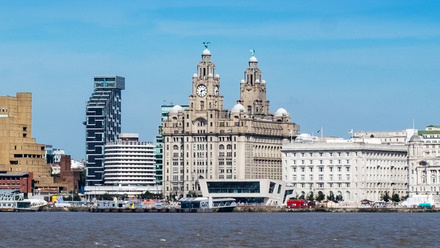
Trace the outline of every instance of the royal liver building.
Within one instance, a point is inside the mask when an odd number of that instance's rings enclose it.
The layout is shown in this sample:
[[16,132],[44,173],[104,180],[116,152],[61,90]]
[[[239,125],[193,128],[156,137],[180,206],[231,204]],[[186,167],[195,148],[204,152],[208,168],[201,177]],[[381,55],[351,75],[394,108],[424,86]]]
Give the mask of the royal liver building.
[[221,91],[220,76],[216,72],[215,64],[211,60],[211,52],[206,48],[203,52],[200,61],[197,66],[197,71],[192,78],[192,92],[189,98],[189,109],[184,109],[177,105],[170,110],[168,119],[163,121],[163,191],[166,196],[172,195],[177,197],[200,192],[199,179],[274,179],[281,180],[282,175],[281,154],[280,150],[283,142],[295,137],[299,130],[299,126],[292,122],[290,116],[285,109],[280,108],[273,114],[269,113],[269,102],[266,98],[266,83],[258,66],[258,62],[255,56],[250,57],[248,68],[244,71],[244,78],[240,84],[240,98],[231,110],[223,109],[223,98]]

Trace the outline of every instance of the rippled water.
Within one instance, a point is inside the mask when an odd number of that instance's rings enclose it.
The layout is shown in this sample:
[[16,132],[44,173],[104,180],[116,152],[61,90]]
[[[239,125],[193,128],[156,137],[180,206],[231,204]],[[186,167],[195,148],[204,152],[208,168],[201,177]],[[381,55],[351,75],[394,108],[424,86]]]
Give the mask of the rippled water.
[[39,212],[35,213],[0,213],[0,247],[160,247],[440,247],[437,236],[440,230],[440,214],[436,213],[191,213],[99,213],[77,212]]

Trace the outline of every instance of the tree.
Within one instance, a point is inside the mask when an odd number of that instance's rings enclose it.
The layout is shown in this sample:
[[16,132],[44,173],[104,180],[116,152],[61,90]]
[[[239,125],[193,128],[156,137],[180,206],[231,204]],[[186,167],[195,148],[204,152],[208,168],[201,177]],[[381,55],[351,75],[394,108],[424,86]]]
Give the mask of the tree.
[[310,191],[307,197],[308,202],[309,201],[313,201],[314,199],[314,193],[311,191]]
[[113,198],[110,194],[106,193],[101,196],[100,197],[101,200],[113,200]]
[[322,191],[318,191],[318,194],[316,198],[317,201],[323,201],[325,198],[325,196]]
[[390,198],[388,191],[385,191],[385,192],[381,197],[383,201],[387,202],[391,199]]
[[335,199],[337,200],[335,201],[343,201],[343,199],[342,195],[338,194]]
[[396,193],[394,193],[391,198],[392,201],[398,203],[396,202],[400,202],[401,201],[400,196]]
[[335,201],[335,197],[333,191],[330,191],[329,195],[327,196],[327,200],[331,201]]

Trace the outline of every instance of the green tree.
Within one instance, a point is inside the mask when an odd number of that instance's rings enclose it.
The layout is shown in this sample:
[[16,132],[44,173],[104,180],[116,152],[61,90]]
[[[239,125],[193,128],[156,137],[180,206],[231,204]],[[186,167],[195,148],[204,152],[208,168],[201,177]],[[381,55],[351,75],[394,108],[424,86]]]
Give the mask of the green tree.
[[101,200],[113,200],[113,196],[109,195],[111,194],[106,193],[101,196],[100,197]]
[[329,195],[327,196],[327,200],[331,201],[335,201],[335,197],[333,191],[330,191]]
[[317,201],[323,201],[325,198],[325,196],[322,191],[318,191],[318,194],[316,198]]
[[314,199],[314,193],[311,191],[310,191],[307,197],[308,202],[309,201],[313,201]]
[[389,201],[391,197],[389,195],[388,191],[385,191],[385,192],[381,197],[382,200],[386,202],[388,202]]
[[396,203],[401,201],[400,196],[396,193],[394,193],[391,198],[391,201],[396,202]]
[[338,194],[335,199],[337,200],[335,201],[343,201],[343,199],[342,195],[340,195]]

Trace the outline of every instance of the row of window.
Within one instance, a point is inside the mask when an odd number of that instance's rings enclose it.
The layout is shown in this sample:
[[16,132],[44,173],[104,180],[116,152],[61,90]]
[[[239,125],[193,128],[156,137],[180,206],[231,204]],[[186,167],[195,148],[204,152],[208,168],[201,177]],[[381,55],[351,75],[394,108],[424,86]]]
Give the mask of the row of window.
[[[293,181],[298,181],[299,178],[301,182],[306,180],[306,176],[304,175],[296,176],[298,175],[293,175],[292,178]],[[324,176],[325,175],[321,174],[318,176],[318,180],[322,181],[324,180]],[[343,180],[342,178],[342,174],[338,174],[337,176],[337,180]],[[349,181],[350,179],[350,174],[346,174],[345,179],[345,180]],[[309,175],[309,180],[312,181],[314,180],[314,175]],[[334,178],[332,174],[331,174],[327,176],[329,176],[329,180],[334,180]]]
[[[306,170],[306,166],[296,167],[292,166],[292,168],[293,172],[297,172],[297,168],[298,168],[298,171],[305,172]],[[319,172],[324,172],[324,166],[319,166],[321,167],[317,167]],[[330,172],[332,172],[334,171],[334,167],[332,166],[330,166],[326,168],[328,168]],[[342,172],[342,167],[340,166],[336,167],[336,168],[338,172]],[[308,169],[308,171],[312,172],[314,171],[314,167],[307,167]],[[345,169],[346,172],[348,172],[350,171],[350,167],[348,166],[346,166]]]

